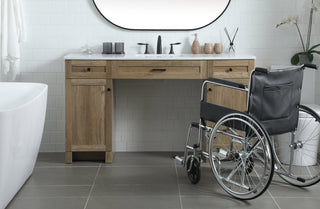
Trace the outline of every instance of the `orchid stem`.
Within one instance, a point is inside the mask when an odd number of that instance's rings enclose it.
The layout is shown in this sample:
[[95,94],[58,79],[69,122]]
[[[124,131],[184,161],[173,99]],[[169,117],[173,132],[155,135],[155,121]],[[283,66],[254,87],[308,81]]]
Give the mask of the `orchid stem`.
[[303,49],[304,52],[306,52],[306,51],[303,39],[301,33],[300,29],[299,28],[297,23],[294,23],[296,27],[299,34],[300,39]]
[[309,50],[310,45],[310,41],[312,26],[313,9],[314,8],[311,8],[310,13],[309,21],[308,30],[307,36],[306,49]]

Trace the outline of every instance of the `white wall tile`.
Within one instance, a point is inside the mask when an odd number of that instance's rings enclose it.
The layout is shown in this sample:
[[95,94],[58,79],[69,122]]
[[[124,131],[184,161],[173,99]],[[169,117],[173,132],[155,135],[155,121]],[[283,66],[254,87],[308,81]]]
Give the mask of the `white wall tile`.
[[[157,36],[162,35],[164,52],[169,53],[169,43],[179,41],[183,44],[175,47],[175,53],[191,53],[190,49],[194,37],[193,33],[198,33],[200,42],[203,46],[204,42],[222,42],[228,52],[228,41],[223,30],[225,26],[232,34],[239,26],[239,31],[235,41],[236,52],[257,55],[256,66],[267,67],[271,65],[288,65],[293,54],[301,49],[297,33],[294,27],[287,25],[277,29],[274,26],[289,15],[300,14],[301,29],[305,37],[308,18],[306,7],[308,0],[240,0],[232,1],[225,13],[214,23],[205,28],[195,31],[161,31],[131,31],[120,29],[105,20],[96,9],[91,0],[23,0],[27,27],[28,39],[22,46],[21,73],[18,77],[19,81],[34,82],[43,82],[49,84],[49,93],[46,126],[40,151],[64,151],[65,100],[64,67],[63,56],[69,53],[79,51],[81,47],[87,44],[93,47],[97,53],[101,53],[102,47],[102,42],[110,41],[112,42],[121,41],[125,42],[125,53],[144,53],[144,48],[137,45],[137,42],[148,42],[150,46],[150,52],[155,52]],[[197,121],[199,116],[199,105],[201,81],[189,80],[118,80],[114,82],[116,128],[115,133],[116,138],[114,147],[116,151],[167,150],[183,150],[188,123],[193,120]],[[320,91],[318,87],[320,83],[320,71],[315,74],[307,73],[302,99],[306,102],[316,102],[320,104]],[[320,12],[316,12],[314,20],[312,38],[312,44],[320,43],[320,31],[318,26],[320,22]],[[320,58],[315,56],[315,62],[319,64]]]

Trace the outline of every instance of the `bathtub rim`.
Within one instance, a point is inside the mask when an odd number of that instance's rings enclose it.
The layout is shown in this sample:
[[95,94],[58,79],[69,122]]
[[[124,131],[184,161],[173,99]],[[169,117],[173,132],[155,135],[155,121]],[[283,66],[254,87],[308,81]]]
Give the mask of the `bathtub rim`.
[[12,108],[2,109],[0,107],[0,114],[3,113],[15,111],[15,110],[20,109],[29,104],[33,102],[41,96],[42,96],[43,93],[47,92],[48,88],[48,85],[44,83],[27,82],[0,82],[0,87],[2,83],[14,84],[18,84],[35,85],[33,84],[45,87],[40,91],[38,95],[34,96],[33,98],[22,104]]

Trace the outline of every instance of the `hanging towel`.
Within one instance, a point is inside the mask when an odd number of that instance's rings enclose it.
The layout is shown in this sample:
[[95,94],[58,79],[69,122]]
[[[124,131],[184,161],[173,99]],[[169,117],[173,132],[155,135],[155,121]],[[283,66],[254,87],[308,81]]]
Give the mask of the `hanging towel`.
[[1,13],[2,17],[1,20],[2,38],[1,45],[2,73],[6,74],[10,72],[12,76],[13,81],[18,73],[19,75],[20,69],[19,65],[20,63],[20,44],[26,39],[25,32],[25,28],[24,19],[21,0],[2,0]]

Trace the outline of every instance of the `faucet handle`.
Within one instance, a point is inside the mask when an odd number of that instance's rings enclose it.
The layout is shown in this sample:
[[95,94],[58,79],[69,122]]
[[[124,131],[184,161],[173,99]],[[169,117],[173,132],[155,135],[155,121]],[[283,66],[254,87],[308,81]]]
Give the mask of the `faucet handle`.
[[145,45],[146,47],[145,46],[145,50],[144,54],[150,54],[149,51],[148,46],[150,45],[147,43],[138,43],[138,45]]
[[182,44],[179,42],[175,42],[177,43],[171,43],[170,46],[170,50],[169,54],[174,54],[173,47],[173,45],[178,45]]

